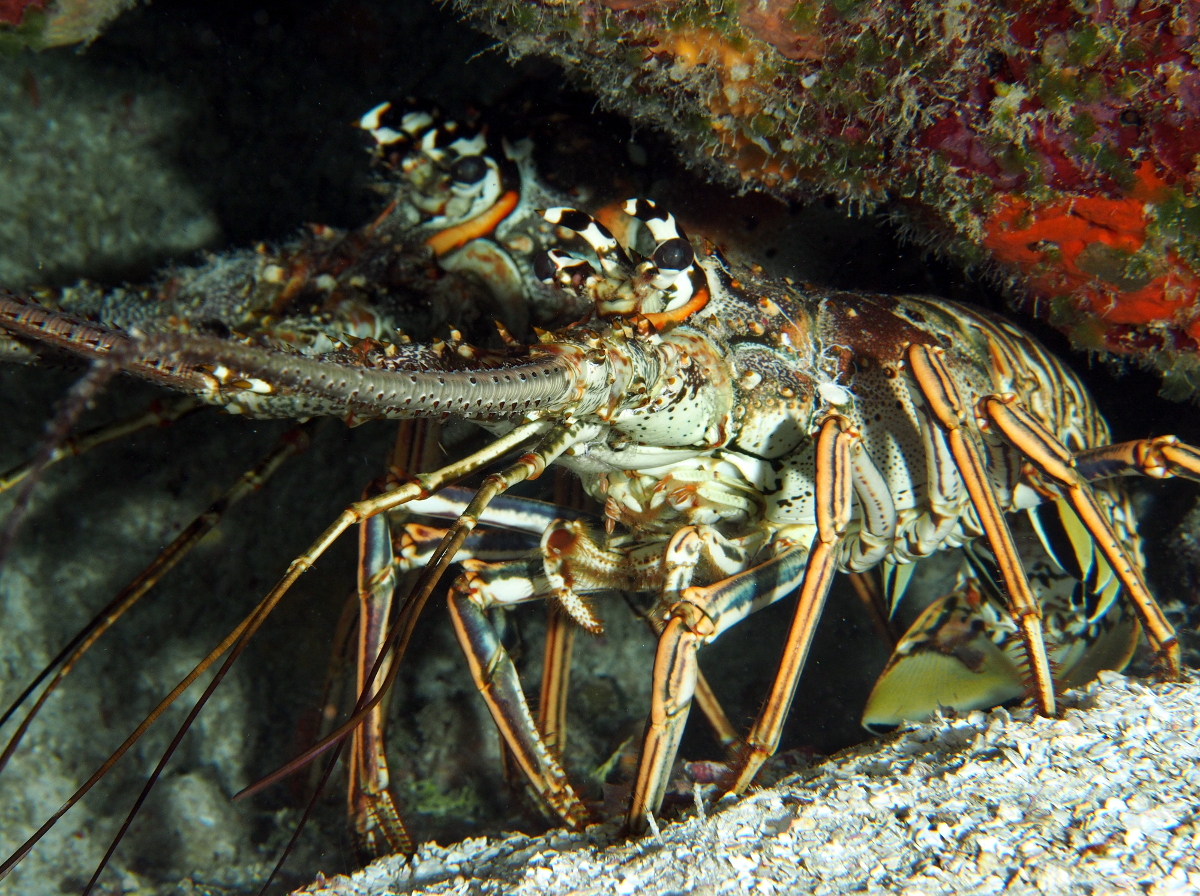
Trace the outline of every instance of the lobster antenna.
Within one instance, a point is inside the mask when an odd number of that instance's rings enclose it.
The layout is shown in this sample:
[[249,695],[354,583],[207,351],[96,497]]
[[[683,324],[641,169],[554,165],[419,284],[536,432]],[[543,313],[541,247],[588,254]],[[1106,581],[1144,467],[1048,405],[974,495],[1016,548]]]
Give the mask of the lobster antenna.
[[429,370],[424,347],[415,346],[409,364],[425,362],[419,369],[406,369],[403,354],[389,361],[387,367],[361,367],[250,346],[209,337],[158,335],[147,338],[140,347],[148,356],[168,358],[183,365],[221,365],[236,371],[240,377],[260,380],[267,388],[280,387],[328,399],[350,409],[357,403],[369,408],[372,415],[392,418],[441,417],[452,414],[473,419],[560,412],[572,408],[585,391],[585,376],[581,366],[583,351],[560,345],[555,351],[538,350],[536,354],[512,364],[451,371]]
[[[468,369],[436,370],[427,347],[405,347],[376,367],[365,367],[277,351],[205,336],[156,333],[131,335],[115,329],[59,316],[32,302],[0,290],[0,328],[71,353],[98,360],[112,359],[122,368],[141,377],[185,392],[212,397],[214,377],[204,370],[223,367],[237,379],[258,380],[254,389],[269,393],[278,387],[325,399],[338,408],[338,416],[360,405],[369,416],[394,418],[441,417],[452,414],[470,419],[500,419],[572,410],[587,390],[583,348],[563,344],[550,349],[535,347],[528,356],[513,361]],[[114,373],[101,368],[100,385]]]
[[265,896],[268,889],[297,845],[300,836],[307,822],[315,809],[316,804],[328,781],[340,757],[345,744],[344,740],[338,742],[337,747],[323,771],[288,842],[260,890],[258,896]]

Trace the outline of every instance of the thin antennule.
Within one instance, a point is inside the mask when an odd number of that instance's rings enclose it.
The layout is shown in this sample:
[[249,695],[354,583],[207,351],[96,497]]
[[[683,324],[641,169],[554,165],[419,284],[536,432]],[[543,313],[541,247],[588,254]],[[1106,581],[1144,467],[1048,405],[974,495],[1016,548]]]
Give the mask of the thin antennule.
[[25,515],[34,489],[40,480],[42,472],[51,462],[57,449],[69,438],[71,431],[84,412],[113,376],[120,371],[129,355],[131,346],[123,346],[95,360],[87,373],[74,384],[61,401],[54,416],[49,422],[26,478],[20,489],[0,535],[0,568],[4,565]]
[[216,526],[227,511],[246,497],[256,493],[289,457],[307,448],[311,423],[291,429],[281,437],[275,447],[254,467],[242,474],[235,483],[182,531],[173,542],[161,551],[154,561],[90,620],[32,681],[0,717],[1,728],[47,677],[53,676],[19,724],[0,754],[0,772],[4,769],[40,709],[82,656],[122,615],[143,597],[181,560]]

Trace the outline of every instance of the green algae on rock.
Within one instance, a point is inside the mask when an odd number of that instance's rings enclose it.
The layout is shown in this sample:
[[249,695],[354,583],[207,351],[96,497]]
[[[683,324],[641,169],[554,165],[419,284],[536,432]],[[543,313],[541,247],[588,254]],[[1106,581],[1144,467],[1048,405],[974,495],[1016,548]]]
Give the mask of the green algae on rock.
[[861,211],[886,211],[919,240],[1004,278],[1033,312],[1068,334],[1078,347],[1135,357],[1167,374],[1173,392],[1193,392],[1200,325],[1200,240],[1196,156],[1200,149],[1199,3],[1134,0],[987,0],[968,2],[828,0],[592,0],[565,4],[510,0],[460,0],[466,17],[503,40],[512,56],[549,55],[583,80],[610,106],[673,135],[690,161],[723,181],[797,200],[830,194]]

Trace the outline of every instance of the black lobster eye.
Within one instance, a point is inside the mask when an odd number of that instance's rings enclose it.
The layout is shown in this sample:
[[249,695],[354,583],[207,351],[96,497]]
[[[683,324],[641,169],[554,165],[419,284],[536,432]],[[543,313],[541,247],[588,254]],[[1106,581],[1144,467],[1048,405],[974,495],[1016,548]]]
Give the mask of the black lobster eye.
[[677,237],[665,241],[654,250],[653,263],[660,269],[682,271],[691,265],[694,260],[694,253],[690,244],[683,238]]
[[543,282],[552,282],[557,273],[557,267],[550,257],[548,252],[541,252],[536,255],[533,260],[533,269],[536,277]]
[[459,158],[451,167],[451,177],[454,182],[462,184],[475,184],[484,178],[488,170],[484,157],[476,155]]

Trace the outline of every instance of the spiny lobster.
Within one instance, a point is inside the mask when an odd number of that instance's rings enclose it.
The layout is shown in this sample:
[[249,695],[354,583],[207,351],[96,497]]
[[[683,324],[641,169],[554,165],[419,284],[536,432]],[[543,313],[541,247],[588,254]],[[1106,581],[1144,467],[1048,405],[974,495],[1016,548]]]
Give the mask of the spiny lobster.
[[[687,238],[671,214],[646,199],[631,200],[604,223],[539,191],[519,147],[492,158],[481,134],[460,132],[423,114],[384,105],[361,121],[402,177],[403,191],[373,225],[347,242],[379,240],[388,250],[349,257],[311,250],[283,260],[264,252],[244,256],[244,282],[207,284],[202,273],[156,294],[157,303],[76,301],[102,318],[99,324],[11,293],[0,297],[0,320],[14,354],[50,346],[96,360],[96,372],[127,371],[238,413],[256,416],[474,420],[496,437],[483,449],[433,471],[410,470],[384,490],[349,506],[293,564],[257,608],[184,684],[228,651],[226,670],[296,580],[350,527],[364,526],[364,591],[382,589],[396,564],[423,568],[390,633],[373,632],[375,664],[362,677],[356,711],[320,748],[347,736],[376,709],[402,657],[417,618],[450,563],[464,563],[448,599],[453,623],[474,679],[514,759],[541,800],[570,827],[582,827],[593,816],[560,767],[545,711],[539,728],[488,611],[534,600],[550,600],[580,628],[602,629],[588,596],[611,590],[651,594],[658,640],[650,712],[626,823],[638,832],[659,809],[693,699],[727,731],[698,670],[697,650],[761,608],[796,593],[796,608],[773,686],[748,737],[731,739],[732,767],[723,789],[742,793],[775,750],[833,575],[885,566],[892,600],[900,599],[904,568],[934,552],[983,539],[1024,656],[1024,673],[1040,712],[1054,714],[1056,685],[1045,642],[1043,612],[1014,546],[1005,514],[1052,503],[1061,508],[1083,576],[1102,570],[1081,640],[1095,639],[1118,595],[1126,597],[1168,676],[1181,672],[1174,632],[1143,582],[1127,507],[1107,480],[1124,475],[1200,477],[1200,453],[1170,436],[1115,445],[1085,389],[1069,370],[1013,325],[985,312],[934,298],[833,292],[766,277],[761,271],[728,263],[711,243]],[[526,308],[587,309],[578,320],[522,345],[501,326],[502,347],[479,348],[458,340],[422,346],[390,339],[389,284],[417,242],[438,260],[452,289],[480,278],[514,330]],[[501,495],[555,463],[573,471],[604,508],[603,534],[572,516],[546,517],[526,502],[504,506]],[[453,521],[394,558],[390,535],[370,523],[401,506]],[[364,839],[391,848],[412,848],[385,788],[364,795]],[[285,317],[296,297],[313,286],[324,293],[322,326]],[[508,512],[509,526],[537,538],[534,549],[503,547],[486,531]],[[480,488],[464,496],[452,483],[490,468]],[[543,702],[553,709],[567,687],[562,673]],[[365,338],[350,348],[328,336],[330,328]],[[40,832],[0,867],[5,872],[30,850]],[[376,745],[359,743],[354,755],[367,764]],[[1136,637],[1138,627],[1127,623],[1117,641]]]

